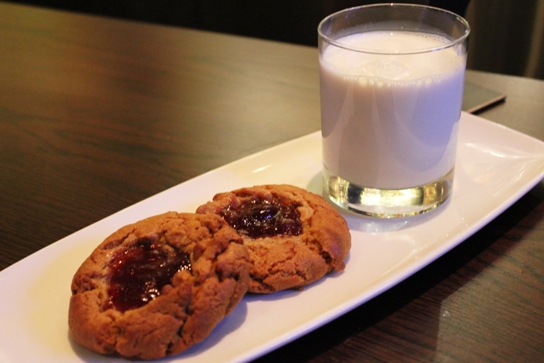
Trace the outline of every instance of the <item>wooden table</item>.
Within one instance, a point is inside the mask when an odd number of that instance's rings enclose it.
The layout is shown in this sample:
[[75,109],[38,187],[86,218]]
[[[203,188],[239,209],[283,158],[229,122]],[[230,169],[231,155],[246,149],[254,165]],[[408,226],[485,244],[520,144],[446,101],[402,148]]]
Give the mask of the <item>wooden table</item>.
[[[231,161],[316,130],[320,128],[317,56],[315,48],[174,28],[135,23],[0,3],[0,254],[1,270],[55,241],[136,202]],[[542,182],[500,216],[449,253],[395,287],[358,308],[307,335],[257,360],[261,362],[401,361],[496,362],[544,362],[544,186]],[[469,71],[466,78],[470,81],[508,94],[506,102],[483,112],[481,116],[544,140],[544,81]]]

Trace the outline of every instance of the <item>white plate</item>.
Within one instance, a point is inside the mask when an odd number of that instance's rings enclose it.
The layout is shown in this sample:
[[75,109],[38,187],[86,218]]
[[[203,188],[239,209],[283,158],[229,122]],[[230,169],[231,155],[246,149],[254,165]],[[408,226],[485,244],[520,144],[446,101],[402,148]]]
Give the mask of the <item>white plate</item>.
[[[517,200],[544,177],[544,143],[520,133],[469,114],[462,113],[454,190],[450,201],[434,211],[425,215],[399,220],[378,220],[345,214],[352,233],[353,243],[346,269],[343,273],[330,275],[302,291],[290,291],[264,296],[246,296],[232,314],[224,320],[204,342],[179,355],[163,361],[215,362],[246,361],[262,355],[318,327],[367,301],[411,275],[457,245],[490,221]],[[313,133],[227,165],[181,184],[134,205],[69,236],[64,238],[0,272],[0,362],[71,362],[122,361],[122,359],[100,356],[79,347],[71,341],[67,326],[67,316],[71,277],[81,263],[102,240],[121,226],[149,216],[170,210],[194,211],[197,206],[211,199],[215,193],[245,186],[273,183],[290,183],[321,193],[321,142],[319,133]]]

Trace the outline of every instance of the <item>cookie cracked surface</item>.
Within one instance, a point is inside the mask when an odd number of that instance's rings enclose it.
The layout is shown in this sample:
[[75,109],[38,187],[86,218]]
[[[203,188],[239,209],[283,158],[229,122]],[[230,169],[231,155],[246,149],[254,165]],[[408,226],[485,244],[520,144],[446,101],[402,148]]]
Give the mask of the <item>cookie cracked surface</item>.
[[255,293],[270,293],[287,289],[297,289],[316,281],[332,271],[342,271],[345,267],[345,261],[351,246],[351,236],[345,219],[320,196],[297,187],[289,185],[262,185],[216,194],[213,200],[199,207],[196,213],[220,215],[241,235],[249,252],[251,264],[249,291]]
[[154,359],[176,354],[205,339],[222,319],[231,312],[247,291],[249,278],[249,256],[240,236],[218,216],[171,212],[148,218],[120,229],[104,240],[83,263],[74,276],[69,311],[69,327],[74,340],[85,347],[102,354],[117,354],[128,358],[145,359]]

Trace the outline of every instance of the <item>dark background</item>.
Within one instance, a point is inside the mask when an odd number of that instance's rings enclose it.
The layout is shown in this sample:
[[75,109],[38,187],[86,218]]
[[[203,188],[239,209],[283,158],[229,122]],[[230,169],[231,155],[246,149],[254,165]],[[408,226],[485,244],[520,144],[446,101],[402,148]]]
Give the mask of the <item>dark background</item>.
[[[307,45],[317,45],[317,26],[320,20],[329,14],[347,7],[375,3],[377,1],[331,0],[228,0],[116,0],[112,1],[96,0],[81,1],[67,0],[11,0],[10,2],[23,3],[139,21],[194,28],[232,34],[248,36]],[[469,0],[431,0],[427,1],[417,0],[407,1],[399,0],[405,3],[429,3],[463,14]]]
[[[320,20],[332,13],[347,7],[376,3],[385,1],[353,0],[164,0],[89,0],[85,1],[63,0],[10,0],[9,2],[28,4],[137,21],[198,29],[312,46],[317,46],[317,26]],[[410,0],[398,0],[395,2],[425,4],[444,8],[455,12],[467,18],[471,26],[468,68],[485,71],[544,79],[544,63],[540,59],[544,57],[544,28],[538,24],[544,24],[544,0]]]

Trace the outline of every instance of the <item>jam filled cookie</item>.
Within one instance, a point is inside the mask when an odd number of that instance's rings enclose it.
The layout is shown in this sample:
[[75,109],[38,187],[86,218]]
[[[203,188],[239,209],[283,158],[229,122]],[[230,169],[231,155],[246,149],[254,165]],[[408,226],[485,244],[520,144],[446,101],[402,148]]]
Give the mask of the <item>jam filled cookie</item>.
[[320,196],[291,185],[265,185],[240,189],[215,195],[213,200],[199,207],[196,213],[209,213],[219,215],[244,238],[244,243],[248,249],[252,266],[250,273],[249,291],[255,293],[270,293],[286,289],[300,288],[317,280],[330,272],[343,270],[345,266],[344,261],[348,254],[351,246],[351,237],[345,219]]
[[178,353],[205,339],[222,319],[233,310],[248,289],[250,263],[248,253],[240,236],[218,216],[169,212],[140,221],[122,228],[110,236],[96,248],[78,270],[73,278],[69,312],[69,325],[73,339],[85,347],[102,354],[115,354],[129,358],[154,359]]

